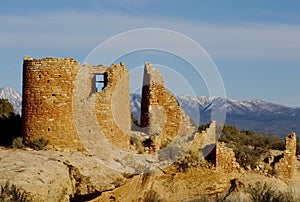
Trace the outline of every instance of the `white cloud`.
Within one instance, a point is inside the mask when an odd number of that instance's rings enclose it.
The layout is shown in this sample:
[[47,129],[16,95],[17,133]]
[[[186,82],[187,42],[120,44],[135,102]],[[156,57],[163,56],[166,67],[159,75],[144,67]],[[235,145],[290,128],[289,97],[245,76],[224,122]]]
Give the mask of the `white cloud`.
[[3,48],[18,48],[23,47],[43,49],[53,49],[69,51],[75,49],[83,49],[90,50],[105,40],[121,32],[139,28],[154,27],[170,29],[184,34],[190,37],[205,48],[214,58],[237,59],[244,59],[255,60],[259,59],[278,60],[300,60],[300,25],[266,24],[256,24],[234,25],[228,26],[220,24],[208,24],[200,22],[187,22],[182,20],[170,18],[153,18],[149,19],[142,16],[128,16],[110,12],[102,11],[98,13],[85,13],[73,11],[68,11],[62,13],[27,16],[0,16],[0,46]]

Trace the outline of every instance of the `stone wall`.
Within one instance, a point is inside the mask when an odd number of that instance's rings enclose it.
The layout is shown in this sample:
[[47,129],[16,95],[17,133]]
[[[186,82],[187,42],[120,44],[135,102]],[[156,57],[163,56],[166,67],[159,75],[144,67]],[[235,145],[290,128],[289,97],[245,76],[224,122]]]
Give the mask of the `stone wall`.
[[217,142],[216,137],[216,131],[217,123],[213,120],[209,125],[204,131],[198,132],[195,134],[194,139],[189,149],[192,151],[201,151],[200,156],[212,163],[217,167],[215,168],[220,168],[225,171],[228,172],[234,172],[239,170],[240,166],[236,161],[235,155],[233,149],[226,147],[225,143],[221,142]]
[[75,126],[73,119],[72,106],[73,90],[76,76],[80,66],[79,62],[71,58],[67,58],[63,59],[59,58],[53,58],[33,59],[25,55],[23,65],[23,86],[22,119],[22,131],[25,144],[30,144],[35,139],[43,137],[50,140],[49,148],[68,148],[72,150],[81,150],[82,146],[78,139]]
[[[23,93],[22,130],[25,144],[29,145],[33,140],[43,137],[50,141],[47,149],[68,150],[84,150],[82,142],[84,139],[93,138],[93,142],[97,141],[104,134],[111,144],[120,148],[128,148],[129,144],[129,135],[131,126],[130,109],[129,72],[123,63],[109,67],[101,66],[91,66],[87,64],[80,66],[79,62],[71,58],[53,58],[33,59],[28,56],[24,57],[23,72]],[[95,75],[104,75],[105,79],[104,86],[102,92],[96,92],[95,83]]]
[[195,133],[193,141],[190,147],[190,150],[199,151],[201,151],[200,156],[209,160],[215,163],[215,157],[216,137],[216,122],[214,121],[212,121],[206,129],[202,131]]
[[239,171],[240,167],[240,166],[237,162],[235,156],[235,154],[232,148],[226,147],[225,143],[221,142],[218,142],[216,148],[216,168],[220,168],[227,172],[234,172]]
[[287,135],[285,139],[286,148],[284,152],[283,153],[283,158],[281,158],[277,164],[275,161],[275,167],[274,165],[275,173],[278,177],[279,177],[283,179],[291,179],[294,174],[295,170],[296,150],[296,135],[295,133],[291,133]]
[[158,150],[162,147],[164,147],[175,137],[179,135],[188,135],[192,134],[194,130],[191,126],[189,117],[185,115],[184,111],[181,108],[174,95],[172,95],[169,91],[165,89],[164,85],[164,81],[159,71],[151,67],[151,65],[148,61],[145,65],[144,72],[142,92],[141,113],[141,118],[140,122],[142,127],[145,128],[143,132],[147,133],[151,137],[155,137],[153,148],[154,152]]
[[[151,135],[155,135],[156,134],[161,133],[164,126],[167,121],[166,110],[169,100],[174,102],[175,97],[173,98],[170,93],[165,91],[163,77],[157,69],[151,67],[151,63],[147,62],[144,68],[143,85],[142,90],[141,113],[141,118],[140,122],[142,127],[147,127],[145,132]],[[177,116],[179,120],[181,111],[176,114],[173,115]],[[179,124],[173,127],[177,132]]]
[[119,64],[115,64],[106,70],[108,75],[107,85],[102,92],[96,92],[96,103],[95,108],[96,114],[100,128],[103,133],[108,139],[111,143],[115,145],[116,147],[125,149],[129,147],[130,134],[131,126],[130,105],[129,72],[125,67],[124,63]]

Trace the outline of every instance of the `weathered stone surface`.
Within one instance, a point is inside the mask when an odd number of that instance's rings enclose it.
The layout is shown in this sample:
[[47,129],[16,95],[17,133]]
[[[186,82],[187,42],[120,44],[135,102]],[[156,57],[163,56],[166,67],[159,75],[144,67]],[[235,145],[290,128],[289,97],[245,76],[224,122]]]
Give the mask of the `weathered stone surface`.
[[83,198],[92,195],[100,195],[101,192],[111,190],[125,183],[126,181],[122,174],[104,167],[92,157],[86,156],[78,152],[66,152],[44,151],[0,150],[0,185],[4,185],[9,181],[10,184],[14,184],[20,189],[25,191],[28,196],[34,201],[69,201],[70,198],[75,197],[79,197]]
[[[22,120],[24,141],[28,146],[34,139],[45,138],[50,141],[47,149],[78,151],[85,150],[80,134],[83,129],[78,129],[78,123],[75,119],[85,122],[85,126],[90,132],[93,128],[94,122],[90,117],[95,114],[101,131],[111,143],[120,148],[127,149],[129,146],[129,135],[131,126],[130,109],[129,72],[126,68],[124,63],[118,64],[114,64],[110,67],[100,66],[92,66],[85,64],[81,66],[79,62],[71,58],[55,58],[49,57],[41,59],[35,59],[25,56],[23,66],[23,105]],[[103,86],[103,92],[96,92],[96,75],[100,75],[104,76]],[[90,114],[85,112],[90,111]]]
[[277,164],[277,162],[273,162],[275,163],[275,172],[277,176],[282,178],[283,179],[287,180],[292,178],[294,174],[295,170],[296,152],[296,143],[297,145],[296,135],[295,133],[291,133],[287,135],[285,139],[286,148],[284,152],[283,153],[283,158],[281,158]]
[[140,122],[142,127],[144,127],[144,132],[151,136],[155,136],[155,141],[154,139],[153,144],[150,148],[150,152],[154,152],[164,147],[177,136],[182,136],[193,135],[194,129],[191,125],[189,117],[184,113],[176,99],[176,97],[169,92],[164,86],[164,81],[162,76],[158,70],[152,67],[150,63],[148,62],[145,64],[144,71],[141,107],[141,118]]
[[[79,201],[107,201],[115,199],[115,201],[144,201],[146,194],[153,190],[162,201],[186,201],[198,199],[205,195],[214,198],[222,199],[230,188],[230,180],[235,179],[243,186],[234,190],[233,194],[242,193],[248,184],[252,184],[258,181],[267,182],[275,189],[280,190],[292,190],[292,194],[299,199],[300,171],[300,162],[297,162],[294,176],[292,178],[292,183],[286,183],[279,179],[272,177],[267,177],[251,171],[245,173],[231,172],[225,172],[221,169],[191,168],[186,172],[180,172],[171,166],[162,170],[158,170],[154,173],[137,175],[127,179],[121,174],[105,167],[98,163],[93,157],[85,156],[78,152],[31,151],[14,150],[0,149],[0,186],[5,184],[8,180],[11,184],[15,184],[20,190],[24,190],[27,195],[34,201],[68,201],[73,197]],[[241,198],[234,198],[234,201],[241,201]]]
[[101,130],[112,144],[119,148],[125,149],[129,148],[129,140],[131,127],[130,104],[129,74],[129,71],[125,67],[124,62],[119,65],[115,64],[110,68],[107,69],[108,80],[107,81],[107,85],[102,92],[96,93],[95,108],[97,119]]
[[[215,153],[216,142],[216,122],[214,121],[212,121],[209,125],[205,130],[206,131],[197,132],[195,133],[194,138],[190,147],[190,150],[196,150],[201,151],[200,155],[204,158],[205,158],[209,155],[214,152]],[[215,154],[213,156],[214,156],[215,159]]]
[[216,149],[216,167],[219,168],[223,169],[226,172],[237,172],[240,170],[240,166],[237,162],[235,156],[235,154],[232,148],[226,147],[225,143],[221,142],[217,144]]
[[73,119],[72,107],[73,91],[76,76],[80,66],[79,62],[71,58],[55,58],[49,57],[41,59],[33,59],[28,56],[25,56],[23,66],[22,115],[22,131],[25,143],[28,144],[34,140],[43,137],[50,140],[48,147],[53,149],[68,148],[74,150],[82,150],[82,146],[79,141]]

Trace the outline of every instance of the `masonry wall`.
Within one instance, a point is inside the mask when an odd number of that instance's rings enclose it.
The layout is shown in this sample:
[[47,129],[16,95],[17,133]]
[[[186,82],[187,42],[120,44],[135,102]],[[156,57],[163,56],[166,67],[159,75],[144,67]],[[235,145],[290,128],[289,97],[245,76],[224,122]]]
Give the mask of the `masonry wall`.
[[232,148],[230,148],[226,147],[225,143],[221,142],[217,142],[216,137],[216,129],[217,125],[215,121],[212,121],[209,125],[204,131],[198,132],[194,135],[194,139],[189,149],[195,151],[201,151],[200,156],[212,163],[217,167],[215,168],[219,168],[226,172],[234,172],[239,171],[240,167],[240,166],[236,161],[235,154]]
[[[83,145],[82,141],[89,145],[92,137],[94,143],[97,141],[104,143],[98,139],[104,135],[110,143],[120,148],[128,148],[129,144],[129,135],[131,126],[130,105],[129,76],[129,72],[123,63],[106,67],[101,65],[97,66],[91,66],[87,64],[80,66],[79,62],[71,58],[53,58],[33,59],[28,56],[24,57],[23,72],[23,82],[22,131],[25,144],[29,145],[33,140],[43,137],[50,141],[47,149],[70,150],[84,150],[87,145]],[[95,75],[105,74],[105,86],[102,92],[96,92],[95,85]]]
[[216,148],[216,167],[219,168],[223,169],[226,172],[234,172],[239,171],[240,167],[240,166],[237,162],[235,156],[235,154],[232,148],[226,147],[225,143],[221,142],[218,142]]
[[283,158],[280,159],[278,163],[275,163],[275,174],[279,177],[286,180],[291,179],[294,174],[295,167],[296,153],[296,135],[295,133],[291,133],[287,135],[285,139],[286,148],[283,154]]
[[154,142],[155,146],[154,150],[158,150],[172,140],[175,136],[180,135],[189,135],[193,133],[193,129],[191,126],[189,117],[185,115],[184,111],[181,108],[174,95],[172,95],[169,91],[165,89],[164,85],[164,81],[159,71],[154,68],[152,68],[150,62],[145,64],[144,72],[142,92],[141,113],[141,121],[140,119],[141,126],[148,135],[156,137]]
[[25,143],[30,144],[33,140],[43,137],[51,141],[47,148],[63,149],[67,148],[73,150],[81,150],[82,146],[78,139],[75,126],[73,119],[72,105],[73,91],[76,76],[80,66],[79,62],[71,58],[67,58],[63,59],[59,58],[53,58],[33,59],[25,55],[23,65],[23,76],[22,127],[22,131]]
[[131,127],[130,104],[130,96],[129,75],[129,71],[125,67],[124,62],[119,64],[115,64],[108,68],[107,69],[107,85],[102,91],[95,94],[96,98],[95,103],[95,108],[96,114],[100,128],[103,133],[108,139],[111,143],[119,148],[129,148],[130,133]]
[[209,125],[205,130],[206,131],[202,131],[195,133],[193,141],[191,145],[190,146],[190,150],[195,150],[200,151],[200,156],[214,163],[215,163],[215,158],[216,158],[215,154],[216,142],[216,122],[214,121],[212,121]]

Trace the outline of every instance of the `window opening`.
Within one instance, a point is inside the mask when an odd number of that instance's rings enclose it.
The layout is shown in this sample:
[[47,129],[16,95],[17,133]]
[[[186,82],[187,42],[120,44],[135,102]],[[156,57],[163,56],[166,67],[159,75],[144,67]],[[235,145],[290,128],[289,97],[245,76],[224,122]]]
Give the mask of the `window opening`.
[[106,75],[104,74],[97,74],[94,76],[94,80],[95,90],[97,92],[102,92],[103,90],[106,85]]

